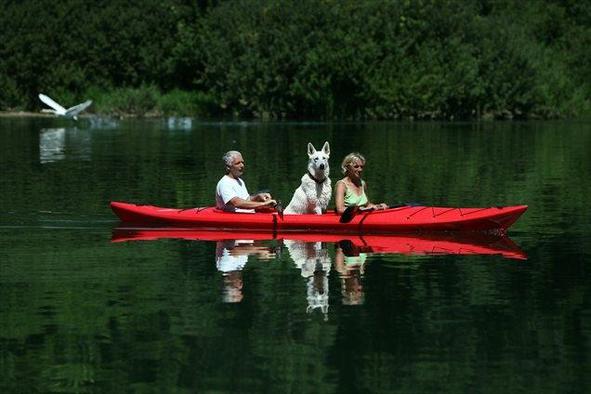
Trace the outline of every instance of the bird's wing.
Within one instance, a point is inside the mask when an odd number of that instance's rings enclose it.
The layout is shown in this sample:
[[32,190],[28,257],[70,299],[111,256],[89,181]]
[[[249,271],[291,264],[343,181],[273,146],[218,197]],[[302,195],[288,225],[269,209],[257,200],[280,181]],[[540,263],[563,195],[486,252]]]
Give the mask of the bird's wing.
[[66,111],[66,116],[72,116],[72,117],[76,116],[87,108],[92,104],[92,100],[88,100],[86,101],[70,108]]
[[66,109],[49,97],[43,94],[39,94],[38,96],[41,101],[54,109],[59,112],[66,112]]

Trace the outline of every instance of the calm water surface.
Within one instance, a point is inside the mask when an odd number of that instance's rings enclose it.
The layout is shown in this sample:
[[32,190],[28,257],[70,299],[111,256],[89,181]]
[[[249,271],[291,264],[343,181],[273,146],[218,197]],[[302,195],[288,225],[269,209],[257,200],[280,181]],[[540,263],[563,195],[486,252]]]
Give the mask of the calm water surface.
[[[378,392],[583,393],[591,387],[591,215],[589,205],[591,190],[591,124],[572,122],[468,124],[301,124],[199,123],[185,119],[143,121],[27,119],[2,119],[0,130],[0,392],[135,392],[152,393],[175,392]],[[272,239],[204,240],[203,234],[149,235],[121,230],[108,205],[111,200],[184,207],[211,205],[215,184],[223,172],[220,157],[228,149],[242,150],[247,166],[245,178],[251,191],[266,189],[287,202],[306,168],[306,143],[311,142],[319,148],[325,140],[331,143],[332,182],[340,177],[339,164],[344,154],[359,150],[368,158],[365,174],[371,199],[390,203],[416,201],[432,205],[469,206],[528,204],[529,210],[511,229],[507,240],[473,239],[388,239],[380,243],[355,239],[340,243],[333,239]]]

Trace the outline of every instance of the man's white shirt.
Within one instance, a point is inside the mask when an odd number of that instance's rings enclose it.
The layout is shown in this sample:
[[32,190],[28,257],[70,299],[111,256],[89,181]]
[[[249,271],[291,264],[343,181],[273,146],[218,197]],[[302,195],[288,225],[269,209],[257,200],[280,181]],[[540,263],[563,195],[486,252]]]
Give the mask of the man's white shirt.
[[216,207],[222,210],[232,212],[239,212],[254,213],[254,209],[244,209],[236,208],[232,205],[227,203],[235,197],[238,197],[244,200],[249,200],[249,194],[244,181],[240,178],[236,179],[230,176],[226,175],[221,178],[216,187]]

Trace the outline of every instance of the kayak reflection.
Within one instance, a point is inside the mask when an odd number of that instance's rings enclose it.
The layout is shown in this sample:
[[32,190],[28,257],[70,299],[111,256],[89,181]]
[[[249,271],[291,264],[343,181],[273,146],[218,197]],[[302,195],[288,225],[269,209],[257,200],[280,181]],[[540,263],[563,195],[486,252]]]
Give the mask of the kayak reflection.
[[[318,310],[327,320],[329,307],[329,277],[332,270],[336,271],[340,284],[341,301],[343,305],[360,305],[364,303],[363,280],[367,256],[373,254],[436,255],[499,255],[505,258],[523,260],[528,257],[509,238],[482,234],[413,234],[376,236],[303,233],[283,233],[216,231],[181,229],[172,229],[119,227],[113,230],[111,242],[146,241],[165,239],[178,239],[216,242],[216,268],[223,276],[222,301],[228,303],[240,303],[243,299],[243,270],[248,261],[249,256],[255,256],[260,260],[272,260],[277,258],[282,247],[270,246],[269,241],[280,241],[284,250],[288,252],[290,258],[305,280],[307,305],[306,312],[310,314]],[[334,260],[330,257],[329,248],[334,244]]]
[[119,227],[113,230],[112,242],[166,239],[177,239],[211,241],[224,241],[240,239],[255,241],[276,240],[283,240],[284,244],[288,241],[336,243],[346,241],[364,253],[379,254],[436,255],[500,255],[509,259],[526,260],[527,256],[515,243],[505,236],[498,236],[479,233],[437,233],[417,234],[413,233],[396,235],[363,235],[329,234],[289,232],[284,233],[195,230],[187,228],[168,228],[164,229],[147,227]]

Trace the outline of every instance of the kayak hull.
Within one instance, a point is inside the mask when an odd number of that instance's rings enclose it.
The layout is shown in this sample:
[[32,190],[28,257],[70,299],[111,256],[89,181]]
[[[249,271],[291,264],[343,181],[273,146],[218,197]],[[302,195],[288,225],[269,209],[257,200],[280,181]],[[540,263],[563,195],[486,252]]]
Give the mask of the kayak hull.
[[371,234],[390,234],[404,232],[459,231],[489,231],[503,233],[528,209],[525,205],[483,208],[461,208],[418,206],[405,206],[381,210],[359,212],[349,223],[339,223],[340,216],[333,211],[320,215],[307,214],[299,215],[279,215],[275,212],[269,213],[235,213],[225,212],[212,207],[181,209],[160,207],[149,205],[139,205],[122,202],[111,202],[111,208],[123,223],[145,226],[161,226],[184,227],[215,230],[285,232],[303,232]]

